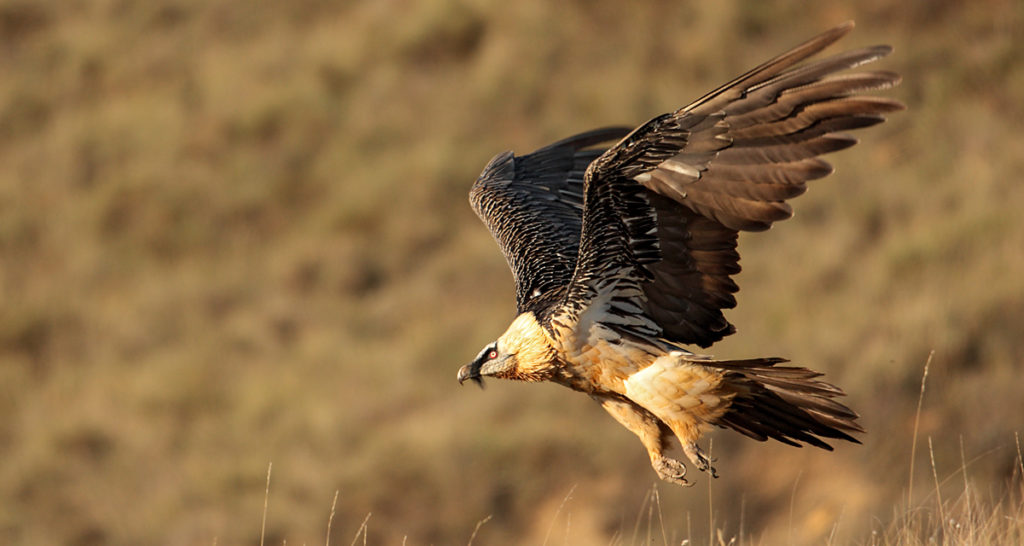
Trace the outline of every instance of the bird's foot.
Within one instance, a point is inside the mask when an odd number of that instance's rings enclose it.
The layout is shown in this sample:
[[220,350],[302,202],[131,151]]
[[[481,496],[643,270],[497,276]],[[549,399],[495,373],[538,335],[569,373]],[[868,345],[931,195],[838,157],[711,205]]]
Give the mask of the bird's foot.
[[685,479],[687,471],[686,467],[681,461],[666,457],[652,458],[652,466],[662,480],[688,487],[694,485]]
[[708,457],[694,442],[683,446],[684,451],[688,457],[698,470],[710,473],[713,478],[717,478],[718,477],[716,469],[710,465],[715,459]]

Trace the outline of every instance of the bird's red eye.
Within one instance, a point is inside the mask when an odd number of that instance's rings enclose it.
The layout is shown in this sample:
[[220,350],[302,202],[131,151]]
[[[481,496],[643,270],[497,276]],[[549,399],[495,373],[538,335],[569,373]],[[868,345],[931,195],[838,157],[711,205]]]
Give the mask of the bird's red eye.
[[488,354],[488,359],[493,359],[497,357],[497,353],[496,350],[491,350]]

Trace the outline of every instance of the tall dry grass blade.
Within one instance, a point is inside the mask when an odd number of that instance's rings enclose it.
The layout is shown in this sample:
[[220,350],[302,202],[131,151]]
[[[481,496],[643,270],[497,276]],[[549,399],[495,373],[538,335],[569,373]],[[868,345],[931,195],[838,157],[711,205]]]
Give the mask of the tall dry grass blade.
[[[981,452],[965,462],[968,467],[972,466],[979,461],[997,452],[1001,449],[1001,446],[997,446],[982,452]],[[958,473],[960,473],[959,468],[958,470],[950,473],[938,483],[943,486],[952,481]]]
[[912,442],[908,484],[907,509],[909,510],[912,505],[913,499],[914,465],[915,465],[916,449],[923,398],[926,386],[926,380],[931,362],[935,352],[934,348],[929,354],[925,364],[921,382],[919,397],[915,416],[914,429],[912,437]]
[[[959,438],[960,442],[961,470],[963,475],[964,487],[965,517],[967,525],[973,526],[973,522],[971,500],[971,494],[969,486],[969,482],[967,472],[967,464],[965,455],[965,451],[962,433]],[[967,544],[973,544],[972,536],[969,532]]]
[[1021,446],[1018,432],[1014,432],[1015,441],[1017,450],[1018,458],[1018,463],[1020,472],[1020,478],[1023,484],[1024,482],[1024,457],[1022,454]]
[[650,487],[650,503],[647,504],[647,540],[644,541],[644,544],[650,544],[650,539],[651,533],[650,529],[651,525],[651,522],[654,518],[654,497],[656,490],[656,485]]
[[846,505],[843,505],[840,510],[840,513],[831,529],[829,536],[826,542],[827,545],[831,545],[834,544],[835,536],[836,535],[846,509]]
[[935,461],[932,440],[931,436],[929,434],[928,441],[930,458],[934,482],[935,481],[936,495],[940,517],[940,529],[943,529],[946,524],[945,508],[944,507],[940,489],[940,484],[937,473],[937,469]]
[[566,517],[566,526],[563,543],[567,545],[571,527],[571,512],[567,512]]
[[265,530],[266,520],[268,509],[269,493],[272,465],[272,461],[268,463],[268,467],[266,479],[266,483],[264,503],[262,517],[260,540],[260,546],[264,546]]
[[799,482],[802,476],[802,468],[794,481],[792,489],[789,510],[788,535],[788,542],[793,545],[793,518],[795,502],[795,497]]
[[481,526],[487,522],[492,519],[492,515],[489,515],[482,519],[483,520],[478,521],[470,537],[467,546],[472,546],[473,542],[476,537]]
[[566,496],[563,499],[555,513],[549,526],[546,533],[545,538],[542,544],[546,546],[547,544],[554,526],[560,513],[572,495],[578,484],[574,484],[570,489]]
[[654,500],[657,506],[657,511],[659,519],[659,524],[663,540],[663,545],[668,546],[668,541],[665,526],[664,518],[662,508],[660,504],[660,494],[657,488],[656,482],[653,486],[653,490]]
[[[648,502],[652,502],[651,501],[650,489],[646,494],[642,502],[638,513],[634,527],[634,532],[631,540],[631,544],[636,544],[638,534],[640,525],[644,511],[647,506]],[[652,485],[653,490],[654,485]]]
[[336,490],[334,496],[332,503],[328,522],[327,527],[327,531],[325,543],[325,546],[329,546],[330,542],[331,530],[333,519],[335,515],[336,505],[338,498],[339,494],[339,490]]
[[367,516],[366,516],[357,530],[357,532],[352,541],[350,546],[355,546],[361,534],[363,537],[363,544],[365,545],[367,541],[368,528],[367,525],[368,521],[372,515],[372,512],[368,512]]

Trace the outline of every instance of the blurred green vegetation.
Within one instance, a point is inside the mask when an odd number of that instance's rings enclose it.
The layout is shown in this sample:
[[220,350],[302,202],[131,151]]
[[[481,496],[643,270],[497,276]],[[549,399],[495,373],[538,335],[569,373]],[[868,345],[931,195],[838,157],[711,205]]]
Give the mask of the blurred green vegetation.
[[[265,543],[321,543],[334,491],[338,490],[335,541],[352,536],[367,513],[373,543],[445,544],[466,542],[477,522],[493,514],[477,536],[477,544],[540,543],[559,517],[552,540],[586,544],[628,537],[654,478],[640,444],[589,400],[554,386],[490,382],[487,392],[457,388],[455,370],[504,329],[513,312],[510,275],[495,245],[468,207],[465,194],[487,159],[507,148],[523,153],[574,132],[603,125],[637,123],[688,102],[767,57],[841,21],[855,18],[859,27],[840,47],[891,42],[897,53],[880,64],[905,76],[895,95],[910,107],[885,125],[859,134],[864,143],[831,158],[838,171],[796,202],[797,216],[768,233],[741,237],[740,306],[728,315],[740,332],[711,351],[719,357],[782,356],[827,373],[864,417],[864,446],[841,446],[833,453],[751,442],[729,432],[713,436],[721,479],[712,482],[715,527],[768,543],[860,542],[895,520],[909,482],[916,483],[911,509],[936,492],[924,449],[910,477],[910,445],[923,364],[935,350],[919,435],[933,438],[939,477],[965,470],[972,488],[1000,497],[1019,472],[1013,434],[1024,428],[1020,367],[1024,354],[1024,137],[1024,4],[1012,0],[887,2],[502,2],[481,0],[244,2],[237,0],[2,0],[0,6],[0,461],[0,542],[14,544],[254,544],[259,542],[267,463],[274,461]],[[696,489],[659,487],[665,525],[673,537],[708,537],[708,491],[703,478]],[[965,488],[960,477],[943,483],[951,492]]]

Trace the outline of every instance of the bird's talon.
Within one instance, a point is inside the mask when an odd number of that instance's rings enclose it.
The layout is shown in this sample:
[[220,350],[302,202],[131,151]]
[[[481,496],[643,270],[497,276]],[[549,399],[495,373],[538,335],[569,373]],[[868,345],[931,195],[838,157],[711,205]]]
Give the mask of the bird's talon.
[[686,466],[678,460],[665,457],[660,457],[651,463],[660,478],[665,481],[677,484],[685,487],[689,487],[695,485],[684,478],[687,472]]
[[692,444],[684,448],[684,451],[699,471],[710,473],[713,478],[717,478],[718,476],[716,469],[710,464],[717,459],[708,457],[696,444]]

